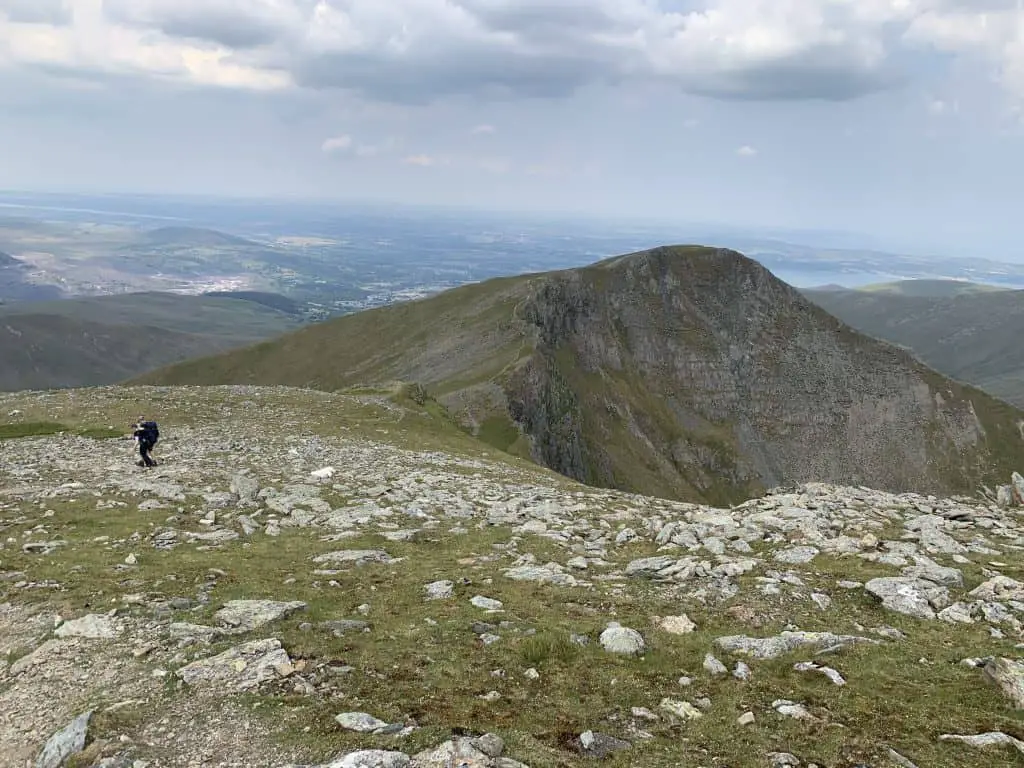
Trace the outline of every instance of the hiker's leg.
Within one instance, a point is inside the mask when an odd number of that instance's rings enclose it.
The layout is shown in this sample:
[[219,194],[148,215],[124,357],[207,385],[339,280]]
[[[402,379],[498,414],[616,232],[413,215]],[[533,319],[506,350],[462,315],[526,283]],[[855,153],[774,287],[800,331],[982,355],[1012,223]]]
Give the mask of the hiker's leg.
[[140,440],[140,454],[145,465],[146,466],[153,466],[154,462],[149,455],[149,451],[151,448],[150,442],[144,440]]

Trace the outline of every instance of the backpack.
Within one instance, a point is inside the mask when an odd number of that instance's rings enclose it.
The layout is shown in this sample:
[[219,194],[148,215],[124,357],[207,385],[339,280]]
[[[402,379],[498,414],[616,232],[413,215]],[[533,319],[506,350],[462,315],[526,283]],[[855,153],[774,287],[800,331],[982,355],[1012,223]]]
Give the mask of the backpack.
[[147,421],[140,425],[143,431],[143,435],[150,443],[155,444],[159,438],[159,432],[158,425],[153,421]]

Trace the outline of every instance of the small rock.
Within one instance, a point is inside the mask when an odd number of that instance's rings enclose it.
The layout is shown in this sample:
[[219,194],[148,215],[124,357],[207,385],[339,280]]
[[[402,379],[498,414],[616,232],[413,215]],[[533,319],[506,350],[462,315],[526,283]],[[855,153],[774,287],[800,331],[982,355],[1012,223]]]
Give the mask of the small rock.
[[605,734],[587,730],[578,738],[582,752],[585,756],[597,759],[603,759],[618,751],[628,750],[632,747],[631,743]]
[[821,551],[813,546],[798,546],[775,552],[772,558],[777,562],[796,565],[810,563]]
[[737,723],[744,726],[754,724],[755,720],[755,716],[753,712],[748,711],[743,714],[737,719]]
[[189,685],[211,684],[241,692],[256,689],[265,681],[291,676],[294,671],[290,658],[277,639],[254,640],[227,650],[211,658],[200,659],[176,671],[177,676]]
[[611,623],[601,634],[599,639],[602,646],[607,652],[625,655],[635,655],[643,653],[645,649],[645,643],[641,634],[636,630]]
[[691,633],[696,630],[696,625],[685,613],[677,616],[667,616],[662,618],[658,621],[658,625],[662,630],[671,634],[682,635]]
[[799,768],[800,764],[800,760],[790,753],[785,753],[773,752],[768,755],[770,762],[772,768]]
[[319,564],[340,565],[351,565],[361,566],[374,563],[383,564],[391,564],[400,560],[393,558],[386,552],[382,550],[341,550],[314,557],[312,561]]
[[829,596],[822,593],[812,593],[811,599],[820,610],[824,611],[829,609],[832,604],[832,600]]
[[664,698],[660,703],[660,708],[685,720],[697,719],[703,716],[703,713],[689,702],[675,700],[668,698]]
[[709,653],[704,656],[703,667],[707,672],[713,676],[723,675],[728,673],[728,670],[722,662]]
[[470,603],[474,606],[481,609],[489,611],[499,611],[503,609],[503,604],[501,601],[478,595],[470,599]]
[[978,749],[985,749],[997,746],[1013,746],[1019,753],[1024,754],[1024,742],[1009,735],[1001,732],[989,732],[975,735],[963,735],[945,734],[938,736],[941,741],[956,741]]
[[785,631],[776,636],[765,638],[753,638],[745,636],[727,636],[718,638],[714,643],[721,649],[730,653],[741,654],[757,659],[773,659],[802,648],[822,649],[832,647],[851,645],[859,643],[877,644],[881,641],[859,636],[842,636],[829,633],[794,631]]
[[408,768],[412,765],[409,756],[401,752],[378,750],[360,750],[336,758],[323,768]]
[[366,713],[360,712],[347,712],[336,715],[335,720],[342,728],[361,733],[372,733],[387,727],[387,723],[376,718]]
[[983,668],[986,677],[998,686],[1016,709],[1024,709],[1024,662],[1017,661],[1005,658],[996,658],[988,661]]
[[813,719],[813,717],[807,709],[802,704],[787,700],[773,700],[772,707],[780,714],[798,719]]
[[892,762],[899,768],[919,768],[916,764],[898,752],[891,748],[887,748],[887,755]]
[[60,638],[78,637],[92,639],[112,639],[118,637],[119,631],[112,619],[108,616],[89,614],[78,619],[64,622],[55,630],[54,635]]
[[923,619],[936,619],[936,608],[945,608],[948,604],[948,589],[922,579],[902,577],[883,577],[872,579],[865,584],[864,590],[879,599],[884,608],[906,615]]
[[84,750],[87,735],[88,727],[92,714],[91,710],[79,715],[64,728],[52,735],[43,748],[36,760],[35,768],[58,768],[64,764],[70,756]]
[[631,713],[633,717],[654,722],[660,719],[658,716],[646,708],[638,707],[631,707]]
[[497,758],[501,756],[505,748],[505,744],[502,738],[496,734],[489,733],[473,740],[473,745],[482,752],[492,758]]
[[283,619],[299,611],[307,609],[307,604],[301,601],[285,602],[278,602],[267,600],[234,600],[228,602],[214,614],[214,619],[221,625],[230,627],[240,633],[254,630],[269,623]]
[[427,600],[441,600],[450,598],[453,595],[454,583],[448,580],[441,580],[425,585],[426,597]]

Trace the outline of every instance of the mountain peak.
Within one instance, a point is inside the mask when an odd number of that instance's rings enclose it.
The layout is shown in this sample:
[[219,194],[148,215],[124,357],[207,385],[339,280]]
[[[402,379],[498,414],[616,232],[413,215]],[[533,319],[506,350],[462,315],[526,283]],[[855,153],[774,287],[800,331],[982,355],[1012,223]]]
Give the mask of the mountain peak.
[[340,318],[255,347],[154,372],[139,381],[164,384],[284,383],[330,390],[397,380],[423,384],[458,424],[494,446],[590,484],[697,501],[735,502],[779,484],[812,481],[870,485],[887,490],[958,491],[993,475],[1006,476],[1024,442],[1015,424],[1024,414],[980,392],[940,377],[903,351],[861,335],[820,309],[755,261],[733,250],[695,246],[668,246],[615,257],[587,267],[467,285],[424,300]]

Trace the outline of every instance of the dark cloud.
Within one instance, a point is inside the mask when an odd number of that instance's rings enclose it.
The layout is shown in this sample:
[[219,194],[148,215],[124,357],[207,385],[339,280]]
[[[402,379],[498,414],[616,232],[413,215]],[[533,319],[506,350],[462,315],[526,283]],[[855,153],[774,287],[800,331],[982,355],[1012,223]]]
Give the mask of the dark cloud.
[[288,0],[278,3],[269,3],[263,0],[135,0],[104,0],[104,14],[112,21],[130,26],[155,29],[169,36],[210,42],[236,49],[245,49],[268,45],[278,41],[285,32],[290,10],[297,12],[309,5],[305,0]]
[[439,98],[464,95],[487,95],[498,98],[511,96],[549,98],[566,96],[584,84],[618,79],[616,73],[599,60],[568,50],[559,55],[533,56],[490,48],[484,45],[463,45],[459,47],[419,52],[414,55],[389,55],[376,52],[339,52],[299,57],[290,64],[298,85],[320,89],[337,88],[350,90],[370,99],[400,103],[426,103]]
[[842,62],[828,62],[826,55],[817,61],[811,56],[804,58],[765,63],[726,72],[707,71],[688,78],[683,87],[693,94],[727,100],[778,101],[817,100],[822,101],[848,101],[899,86],[905,82],[905,78],[891,67],[861,68]]
[[60,26],[66,25],[71,23],[73,16],[70,6],[69,0],[0,0],[0,15],[6,15],[10,21],[18,23],[48,24]]
[[[749,0],[562,0],[556,3],[549,0],[104,0],[104,12],[111,21],[185,40],[216,44],[231,49],[230,63],[289,73],[298,85],[315,90],[344,89],[370,100],[397,103],[425,103],[450,96],[563,97],[589,84],[640,81],[668,82],[685,92],[723,99],[849,100],[890,87],[899,81],[885,53],[900,45],[888,25],[910,18],[891,5],[871,5],[869,12],[820,0],[778,0],[779,8]],[[0,0],[33,9],[56,0]],[[999,7],[1010,0],[978,0]],[[966,0],[944,0],[949,8]],[[793,15],[804,10],[811,22]]]

